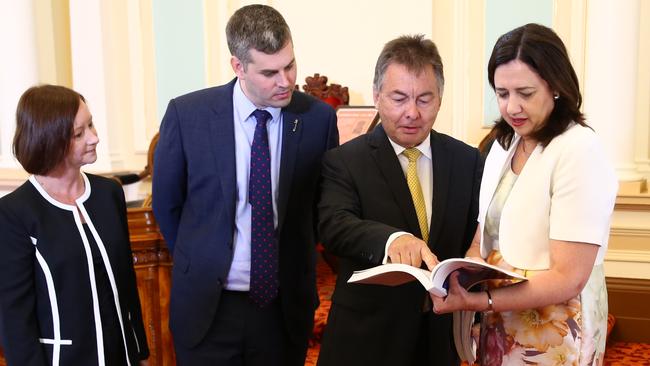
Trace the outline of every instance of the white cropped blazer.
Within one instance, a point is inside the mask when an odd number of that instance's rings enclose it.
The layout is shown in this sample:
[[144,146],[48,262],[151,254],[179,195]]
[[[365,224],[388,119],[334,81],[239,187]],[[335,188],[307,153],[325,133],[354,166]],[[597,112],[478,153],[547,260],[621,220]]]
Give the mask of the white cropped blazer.
[[[550,239],[589,243],[600,246],[595,265],[602,264],[607,247],[611,218],[618,187],[618,180],[599,139],[591,129],[572,123],[564,133],[554,138],[545,149],[540,144],[535,148],[521,172],[504,205],[499,228],[499,248],[505,261],[517,268],[532,270],[548,270],[550,262]],[[515,135],[509,149],[505,150],[495,141],[486,160],[480,192],[479,223],[481,232],[481,255],[486,258],[493,245],[483,233],[488,208],[503,172],[509,167],[520,136]]]

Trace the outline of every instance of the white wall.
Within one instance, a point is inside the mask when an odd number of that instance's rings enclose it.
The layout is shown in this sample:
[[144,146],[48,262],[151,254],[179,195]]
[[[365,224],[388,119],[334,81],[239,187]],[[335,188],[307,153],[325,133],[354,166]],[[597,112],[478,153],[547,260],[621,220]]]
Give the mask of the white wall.
[[317,72],[328,76],[331,82],[348,86],[350,92],[350,103],[354,105],[373,105],[372,84],[376,59],[386,42],[403,34],[423,34],[430,39],[432,35],[432,2],[428,0],[410,0],[407,7],[402,1],[375,1],[371,0],[353,1],[336,0],[327,2],[327,6],[317,6],[323,2],[293,0],[273,2],[285,17],[292,30],[298,61],[300,86],[304,85],[304,78]]
[[[18,168],[9,151],[13,130],[16,95],[34,82],[67,82],[87,95],[92,112],[99,116],[101,143],[99,163],[89,170],[139,170],[145,163],[145,156],[149,141],[157,129],[168,99],[192,89],[225,83],[232,78],[224,31],[227,20],[236,9],[254,1],[234,0],[188,0],[185,6],[193,11],[180,12],[174,0],[34,0],[40,7],[49,5],[52,10],[33,17],[29,1],[4,5],[1,24],[17,37],[15,43],[0,44],[14,58],[0,58],[0,93],[11,85],[14,97],[0,99],[0,168]],[[423,33],[438,44],[445,66],[446,87],[442,108],[434,128],[475,145],[487,131],[483,124],[486,50],[493,46],[485,44],[486,17],[494,3],[486,0],[438,0],[370,1],[331,0],[325,3],[312,0],[270,0],[265,2],[281,11],[292,28],[299,71],[298,84],[303,85],[305,77],[317,72],[328,76],[332,82],[348,86],[352,105],[372,105],[372,79],[375,60],[384,43],[400,34]],[[634,125],[634,141],[620,142],[633,146],[634,154],[629,154],[629,165],[641,176],[650,177],[650,72],[647,67],[650,54],[649,1],[640,1],[638,25],[637,85],[630,85],[636,108],[625,123]],[[553,26],[566,43],[582,85],[585,81],[586,60],[588,32],[600,24],[588,24],[588,14],[603,4],[595,0],[544,1],[545,6],[552,6]],[[68,34],[56,27],[52,38],[52,27],[42,26],[48,16],[53,17],[52,24],[67,24]],[[58,39],[56,47],[34,41],[34,32],[37,39]],[[66,58],[62,56],[67,46],[69,76],[64,75]],[[57,60],[56,68],[43,66],[43,60]],[[40,67],[34,72],[34,58],[41,61]],[[184,48],[178,48],[184,38],[189,39]],[[39,27],[34,25],[34,18],[40,19]],[[14,82],[17,75],[27,79]],[[191,44],[193,52],[183,52]],[[173,38],[173,34],[182,35],[180,40]],[[60,12],[67,12],[65,20]]]
[[14,2],[10,0],[0,0],[0,6],[3,10],[0,14],[0,32],[3,36],[0,41],[0,47],[4,50],[3,55],[0,59],[0,168],[14,168],[17,164],[11,153],[11,144],[14,130],[16,105],[23,91],[38,81],[37,50],[34,19],[34,10],[31,1]]

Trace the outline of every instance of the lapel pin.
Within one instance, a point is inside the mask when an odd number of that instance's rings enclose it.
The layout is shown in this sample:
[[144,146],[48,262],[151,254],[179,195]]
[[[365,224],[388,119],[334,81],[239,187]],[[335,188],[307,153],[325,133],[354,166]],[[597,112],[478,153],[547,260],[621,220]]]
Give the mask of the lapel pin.
[[293,127],[292,132],[295,132],[297,128],[297,126],[299,122],[298,118],[297,120],[296,118],[293,123]]

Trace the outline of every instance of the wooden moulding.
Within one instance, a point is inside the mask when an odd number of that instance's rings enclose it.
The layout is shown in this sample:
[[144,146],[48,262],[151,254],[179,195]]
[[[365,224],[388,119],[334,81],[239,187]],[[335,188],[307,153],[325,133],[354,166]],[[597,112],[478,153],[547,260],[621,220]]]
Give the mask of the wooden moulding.
[[615,341],[633,342],[650,343],[650,312],[648,311],[650,300],[650,280],[644,279],[612,278],[608,277],[606,280],[608,290],[609,312],[615,316],[616,322],[611,335],[611,339]]

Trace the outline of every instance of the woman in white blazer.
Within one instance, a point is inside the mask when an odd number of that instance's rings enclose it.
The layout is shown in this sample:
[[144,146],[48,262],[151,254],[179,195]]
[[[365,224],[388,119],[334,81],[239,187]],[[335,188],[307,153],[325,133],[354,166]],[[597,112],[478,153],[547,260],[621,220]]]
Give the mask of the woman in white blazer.
[[480,194],[479,225],[472,244],[466,255],[524,274],[529,281],[490,283],[483,292],[466,292],[453,278],[447,298],[433,298],[436,313],[460,310],[483,311],[478,357],[481,366],[534,364],[573,365],[593,365],[602,363],[605,347],[607,300],[603,263],[617,188],[616,176],[595,133],[586,123],[579,109],[582,101],[577,77],[561,40],[550,28],[528,23],[501,36],[494,47],[488,66],[489,81],[496,93],[501,117],[494,126],[495,139],[486,160]]

